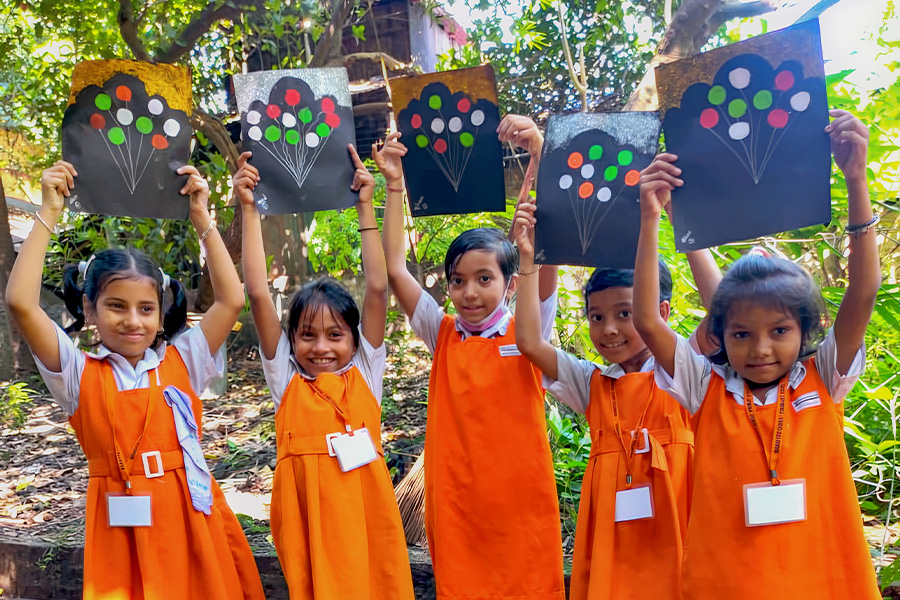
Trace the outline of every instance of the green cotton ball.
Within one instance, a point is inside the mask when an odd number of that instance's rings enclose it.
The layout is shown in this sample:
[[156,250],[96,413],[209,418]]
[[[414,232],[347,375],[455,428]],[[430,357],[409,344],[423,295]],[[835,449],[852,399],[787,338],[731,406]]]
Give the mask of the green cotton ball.
[[110,141],[115,145],[122,145],[125,141],[125,135],[122,129],[118,127],[112,127],[108,132],[108,137]]
[[633,160],[633,153],[628,150],[621,150],[618,155],[618,163],[622,166],[626,166],[630,165]]
[[103,110],[109,110],[111,107],[111,98],[106,93],[101,93],[96,96],[95,101],[95,105],[98,109]]
[[747,109],[747,105],[745,101],[741,99],[735,99],[730,102],[728,106],[728,114],[733,118],[738,118],[742,116],[746,113]]
[[424,135],[421,134],[416,136],[415,140],[418,147],[422,148],[426,148],[428,145],[428,138]]
[[594,145],[589,148],[588,154],[589,160],[598,160],[602,157],[603,149],[601,145]]
[[281,132],[279,128],[275,125],[271,125],[265,129],[265,138],[269,141],[273,143],[277,141],[281,138]]
[[296,130],[290,129],[285,135],[285,139],[289,145],[297,145],[300,140],[300,134]]
[[611,181],[615,180],[618,174],[618,168],[614,165],[610,165],[605,169],[604,174],[604,179],[607,181]]
[[135,126],[140,133],[144,134],[148,134],[152,131],[153,127],[153,123],[149,118],[145,116],[140,116],[135,122]]
[[727,94],[725,88],[720,85],[716,85],[709,89],[708,96],[708,101],[712,104],[717,106],[723,104],[726,99]]
[[434,95],[429,98],[428,103],[429,107],[434,110],[439,110],[442,106],[442,100],[438,95]]
[[304,107],[300,112],[298,116],[302,123],[307,124],[311,122],[313,116],[311,111],[308,107]]
[[773,104],[773,97],[771,92],[767,90],[760,90],[753,96],[753,106],[758,110],[766,110]]
[[331,128],[325,123],[321,123],[316,127],[315,131],[318,136],[323,138],[328,136],[331,132]]
[[474,137],[471,133],[467,132],[461,133],[459,138],[461,145],[468,148],[473,146],[474,142]]

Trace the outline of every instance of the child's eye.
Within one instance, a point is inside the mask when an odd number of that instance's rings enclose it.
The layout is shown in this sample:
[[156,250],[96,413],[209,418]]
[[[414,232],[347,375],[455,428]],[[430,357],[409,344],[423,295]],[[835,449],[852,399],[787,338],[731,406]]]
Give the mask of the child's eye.
[[451,279],[451,284],[453,285],[457,285],[457,286],[462,284],[462,279],[459,277],[454,277],[452,278]]
[[602,315],[598,314],[594,314],[589,316],[589,320],[593,322],[601,322],[602,320]]
[[629,317],[630,319],[632,314],[630,310],[623,310],[619,312],[619,318],[628,319]]
[[483,275],[482,277],[481,275],[480,281],[483,283],[489,283],[492,281],[492,277],[488,275]]
[[342,333],[344,332],[335,331],[337,332],[332,332],[330,335],[330,337],[337,339],[338,338],[342,338],[344,334]]
[[784,335],[788,333],[790,328],[786,327],[776,327],[773,332],[777,335]]
[[736,339],[745,339],[749,337],[749,333],[745,331],[737,331],[732,334],[732,337]]

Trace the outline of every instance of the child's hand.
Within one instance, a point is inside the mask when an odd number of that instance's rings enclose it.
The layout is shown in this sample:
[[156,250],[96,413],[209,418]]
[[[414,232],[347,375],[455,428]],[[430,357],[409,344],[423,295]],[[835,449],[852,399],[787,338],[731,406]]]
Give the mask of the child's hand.
[[209,213],[208,209],[209,189],[207,181],[201,175],[195,166],[191,165],[184,165],[175,172],[180,175],[188,175],[188,181],[180,191],[181,195],[190,195],[190,216],[195,225],[199,223],[201,227],[205,221],[208,226]]
[[375,183],[374,177],[369,173],[353,145],[348,143],[348,147],[355,167],[356,168],[351,186],[351,190],[355,192],[359,191],[359,204],[371,203],[373,198]]
[[869,131],[859,118],[844,110],[832,110],[828,112],[834,120],[824,129],[830,136],[832,152],[836,163],[847,179],[855,179],[865,181],[867,170],[867,153],[869,137]]
[[652,163],[641,172],[640,185],[640,198],[642,214],[649,214],[654,215],[658,218],[662,211],[671,201],[671,190],[683,185],[683,181],[678,177],[681,173],[681,169],[674,165],[677,156],[670,153],[661,153],[655,157]]
[[533,201],[526,201],[519,204],[514,215],[513,227],[514,237],[518,246],[520,255],[520,261],[525,266],[529,267],[533,265],[534,253],[534,228],[536,224],[536,218],[534,214],[537,207]]
[[524,149],[534,157],[539,157],[541,152],[544,138],[532,119],[520,115],[508,114],[502,119],[497,131],[499,139],[501,143],[511,142]]
[[407,152],[407,148],[401,143],[398,140],[401,135],[399,131],[390,134],[382,144],[380,148],[378,143],[373,144],[372,149],[372,156],[379,171],[384,177],[388,186],[395,187],[401,187],[403,178],[402,162],[401,159]]
[[245,152],[238,157],[238,170],[233,176],[234,194],[242,205],[249,207],[255,206],[255,201],[253,195],[253,191],[260,180],[259,172],[255,167],[248,162],[253,153]]
[[42,192],[42,205],[41,212],[50,211],[46,216],[51,218],[55,222],[64,209],[65,197],[69,197],[74,184],[74,178],[77,174],[72,164],[64,161],[57,161],[53,166],[43,171],[41,180]]

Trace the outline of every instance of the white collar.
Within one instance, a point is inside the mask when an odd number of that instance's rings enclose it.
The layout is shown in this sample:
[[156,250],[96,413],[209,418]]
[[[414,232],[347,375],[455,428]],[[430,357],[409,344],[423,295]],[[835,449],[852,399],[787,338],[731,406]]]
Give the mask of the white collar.
[[[316,378],[305,371],[299,364],[294,355],[291,355],[290,362],[298,374],[303,378],[309,381],[315,381]],[[344,366],[331,373],[339,376],[344,374],[350,370],[353,366],[353,357],[351,360]]]
[[[627,374],[621,365],[617,363],[612,364],[599,367],[603,375],[613,379],[617,379]],[[654,357],[651,355],[644,362],[638,372],[648,372],[653,370],[655,365]]]
[[[729,365],[713,365],[713,369],[724,379],[726,390],[732,393],[735,398],[739,403],[743,403],[745,387],[745,380]],[[806,377],[806,369],[801,361],[796,361],[791,368],[788,379],[789,387],[794,391]],[[772,404],[776,401],[777,387],[773,387],[766,392],[766,398],[762,405]],[[760,404],[759,399],[754,396],[756,404]]]
[[161,342],[155,349],[151,348],[146,349],[143,358],[134,366],[126,359],[121,355],[112,351],[102,343],[95,353],[88,352],[87,355],[99,360],[103,360],[108,358],[112,361],[120,368],[127,368],[132,371],[138,376],[155,369],[159,366],[165,355],[167,346],[165,342]]

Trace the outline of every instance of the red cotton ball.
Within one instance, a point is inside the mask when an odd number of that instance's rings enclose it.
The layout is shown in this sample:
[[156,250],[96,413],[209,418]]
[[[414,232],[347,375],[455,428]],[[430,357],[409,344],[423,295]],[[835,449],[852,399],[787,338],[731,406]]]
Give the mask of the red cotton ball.
[[301,96],[299,91],[294,89],[288,89],[285,93],[285,102],[290,106],[296,106],[300,102]]
[[787,112],[782,109],[774,109],[768,114],[767,119],[768,124],[772,127],[778,129],[784,128],[787,124],[789,116]]
[[105,125],[105,118],[100,113],[95,113],[90,116],[89,120],[89,124],[95,129],[102,129]]
[[447,151],[447,145],[446,141],[442,139],[439,139],[434,142],[434,148],[437,153],[442,154]]
[[158,150],[163,150],[168,147],[168,143],[164,135],[156,134],[152,137],[151,142],[153,147]]
[[700,124],[705,128],[710,129],[716,126],[719,120],[719,114],[716,108],[709,107],[702,111],[700,117]]
[[776,76],[774,82],[776,90],[785,91],[793,87],[795,81],[793,73],[789,71],[781,71]]
[[327,125],[333,129],[339,127],[341,121],[339,116],[335,113],[331,113],[326,115],[325,122]]
[[126,102],[130,101],[132,98],[132,91],[127,86],[121,85],[116,88],[116,95],[119,100]]
[[324,112],[329,114],[334,112],[335,108],[334,101],[330,98],[327,97],[322,99],[321,104],[321,108]]
[[281,114],[281,108],[276,105],[272,104],[267,107],[266,111],[268,116],[273,119],[277,119]]
[[417,114],[413,114],[411,118],[411,126],[416,129],[421,128],[422,124],[422,120],[421,116]]

